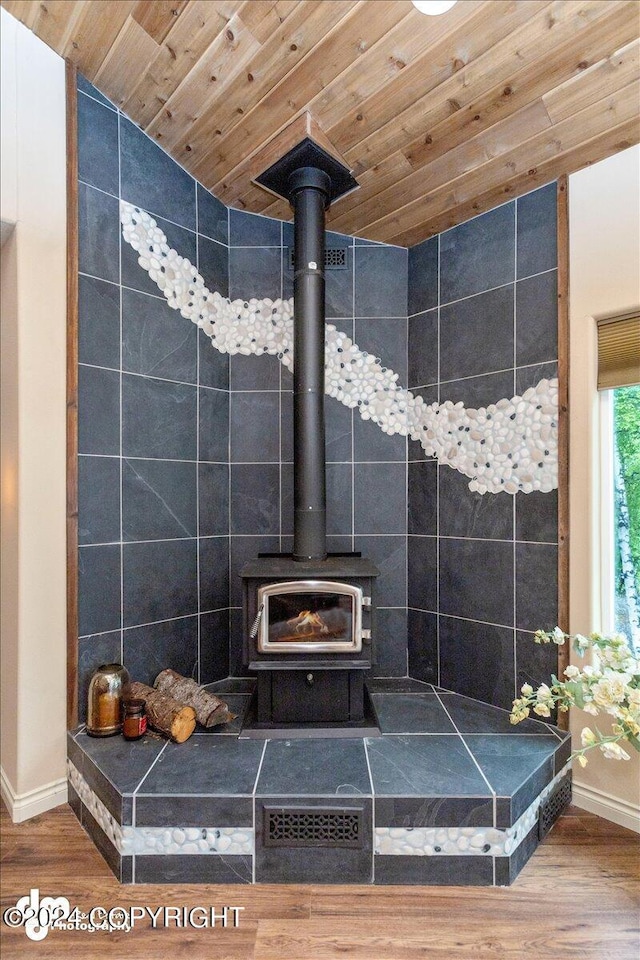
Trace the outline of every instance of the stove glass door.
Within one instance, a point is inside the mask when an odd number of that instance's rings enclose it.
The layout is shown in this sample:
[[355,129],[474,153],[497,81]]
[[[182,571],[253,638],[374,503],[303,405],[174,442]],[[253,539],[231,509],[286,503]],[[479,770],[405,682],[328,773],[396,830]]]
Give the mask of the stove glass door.
[[268,585],[259,590],[259,606],[264,604],[259,639],[259,651],[264,652],[357,652],[361,650],[361,616],[362,590],[347,584],[338,584],[333,582],[300,581]]

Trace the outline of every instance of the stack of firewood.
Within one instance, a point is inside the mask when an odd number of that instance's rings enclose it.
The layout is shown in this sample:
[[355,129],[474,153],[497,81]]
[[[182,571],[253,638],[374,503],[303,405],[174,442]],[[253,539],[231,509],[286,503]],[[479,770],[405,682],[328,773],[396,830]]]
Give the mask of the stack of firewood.
[[190,737],[196,726],[196,722],[207,728],[230,722],[236,715],[230,712],[227,703],[206,690],[191,679],[184,677],[170,669],[165,669],[157,676],[152,687],[139,682],[132,682],[130,689],[130,697],[144,701],[149,725],[175,742],[182,743]]

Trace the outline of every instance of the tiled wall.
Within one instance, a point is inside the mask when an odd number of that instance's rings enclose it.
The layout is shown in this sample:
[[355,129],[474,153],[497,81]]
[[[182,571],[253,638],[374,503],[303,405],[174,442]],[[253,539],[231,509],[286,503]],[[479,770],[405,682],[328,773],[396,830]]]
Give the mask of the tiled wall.
[[[205,681],[242,673],[240,567],[260,551],[290,551],[292,544],[292,377],[274,357],[220,356],[205,336],[168,306],[119,233],[118,197],[141,206],[157,220],[172,246],[196,264],[208,287],[232,298],[293,296],[293,276],[287,253],[293,242],[291,225],[225,208],[81,78],[79,98],[80,322],[79,360],[80,702],[82,714],[89,673],[102,661],[123,660],[137,678],[148,682],[166,665]],[[378,564],[378,676],[415,676],[507,708],[520,684],[548,678],[556,651],[532,644],[532,631],[556,622],[557,498],[555,494],[474,494],[460,473],[424,458],[417,443],[386,435],[332,398],[326,398],[329,550],[360,550]],[[327,318],[429,401],[450,399],[475,408],[521,392],[557,369],[555,186],[551,185],[463,224],[408,251],[329,233],[326,244],[346,248],[346,269],[327,272]]]
[[193,262],[212,287],[225,292],[228,283],[227,210],[81,78],[78,93],[79,162],[79,707],[84,718],[88,677],[103,661],[123,661],[137,679],[150,683],[166,665],[206,682],[228,675],[229,433],[229,362],[198,329],[170,308],[120,235],[118,197],[149,210],[176,249]]
[[[378,675],[405,676],[407,669],[406,603],[406,439],[388,436],[334,399],[325,398],[327,438],[327,515],[328,549],[333,552],[359,550],[377,563],[382,571],[378,583]],[[232,607],[231,672],[243,674],[242,658],[240,570],[244,561],[260,553],[292,550],[293,514],[292,376],[273,356],[251,357],[237,355],[230,357],[231,453],[231,541],[230,602]],[[355,340],[361,348],[381,358],[406,381],[407,320],[407,250],[400,248],[367,244],[342,235],[327,233],[326,245],[346,249],[346,269],[326,272],[326,319]],[[293,243],[292,225],[230,209],[229,276],[231,298],[256,296],[285,297],[293,296],[293,272],[289,265],[289,249]]]
[[[409,674],[507,709],[521,683],[545,681],[556,666],[556,649],[534,645],[532,631],[555,626],[557,615],[557,493],[479,494],[468,491],[468,479],[453,469],[422,458],[419,444],[408,442],[408,574]],[[408,385],[430,402],[449,400],[478,408],[521,393],[541,379],[557,375],[557,304],[556,185],[552,184],[458,226],[409,250]]]
[[[149,682],[166,665],[206,682],[230,674],[243,674],[239,567],[258,552],[292,549],[292,377],[274,357],[221,356],[202,333],[169,307],[137,260],[137,255],[119,236],[118,197],[139,205],[153,215],[173,247],[197,266],[208,287],[232,298],[293,296],[293,275],[288,258],[293,228],[280,222],[225,208],[86,82],[79,78],[80,420],[79,504],[80,582],[79,701],[83,717],[88,679],[95,667],[108,660],[123,661],[137,679]],[[386,436],[333,399],[326,398],[329,550],[361,550],[380,565],[378,675],[403,676],[407,671],[406,600],[406,440]],[[327,244],[347,248],[347,269],[327,273],[327,318],[406,379],[407,318],[407,252],[328,233]]]

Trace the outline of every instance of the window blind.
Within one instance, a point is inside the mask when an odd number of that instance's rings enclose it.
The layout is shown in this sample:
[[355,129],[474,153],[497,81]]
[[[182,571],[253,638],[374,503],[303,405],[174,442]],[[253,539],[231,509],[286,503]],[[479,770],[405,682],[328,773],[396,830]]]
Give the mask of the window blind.
[[598,380],[597,385],[599,390],[611,389],[619,387],[640,384],[640,313],[598,321]]

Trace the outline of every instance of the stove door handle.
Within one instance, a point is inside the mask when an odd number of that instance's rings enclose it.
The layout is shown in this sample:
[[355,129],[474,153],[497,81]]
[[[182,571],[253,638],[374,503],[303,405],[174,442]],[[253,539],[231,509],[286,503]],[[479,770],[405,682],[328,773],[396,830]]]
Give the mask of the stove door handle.
[[255,640],[257,636],[263,612],[264,607],[264,603],[260,605],[260,606],[257,614],[254,621],[249,635],[251,640]]

